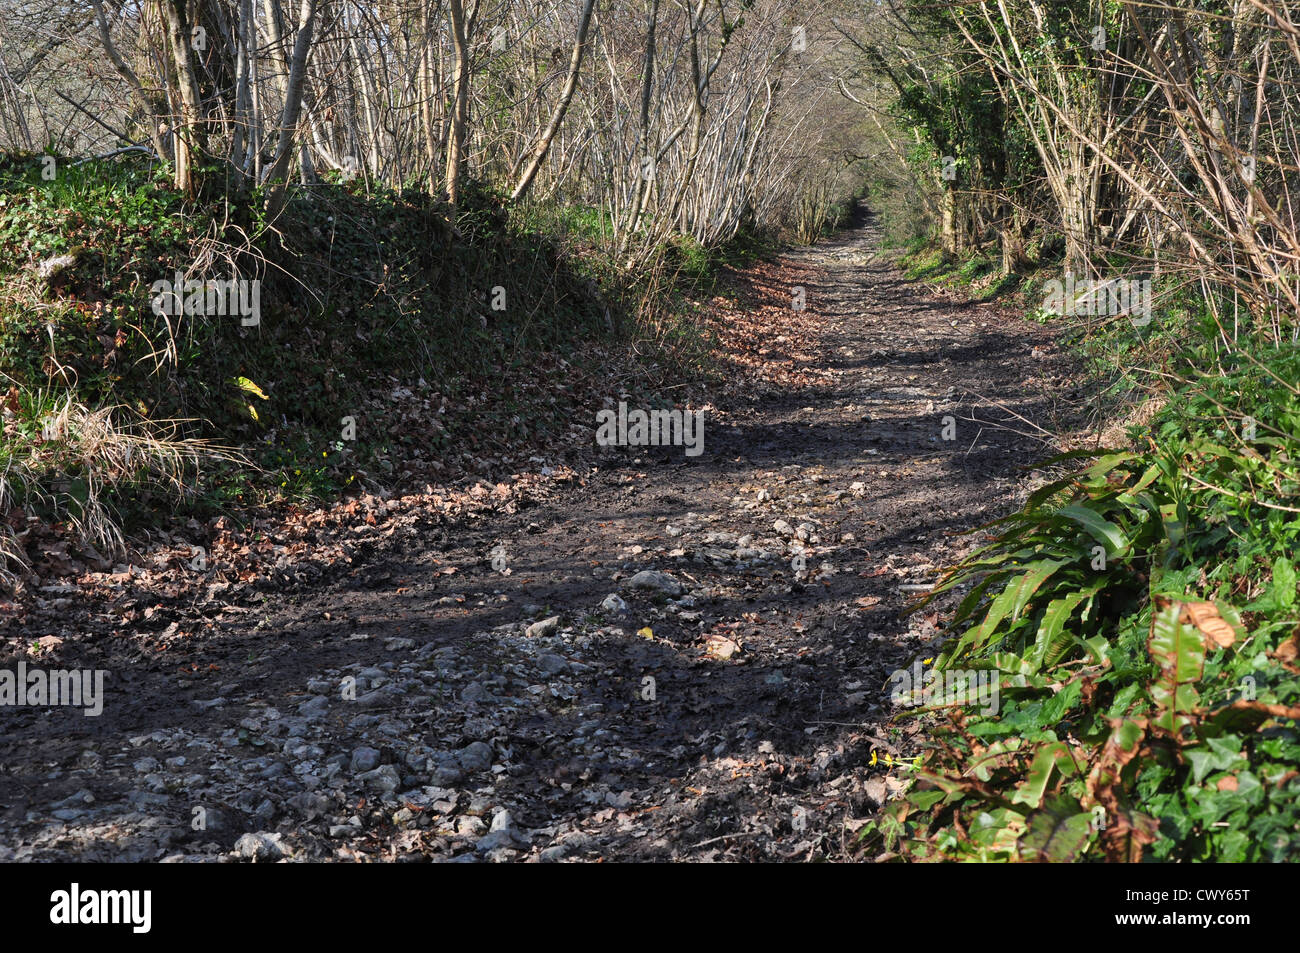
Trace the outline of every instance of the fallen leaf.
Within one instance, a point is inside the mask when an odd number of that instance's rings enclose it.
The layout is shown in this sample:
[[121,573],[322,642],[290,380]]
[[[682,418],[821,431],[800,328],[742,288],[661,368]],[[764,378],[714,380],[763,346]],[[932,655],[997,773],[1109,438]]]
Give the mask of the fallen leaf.
[[1215,605],[1209,602],[1183,602],[1183,620],[1193,625],[1215,645],[1221,648],[1231,647],[1237,638],[1233,627],[1221,617]]
[[732,640],[723,636],[713,635],[707,640],[705,652],[707,656],[723,661],[728,660],[740,650],[739,644]]
[[1279,661],[1290,670],[1295,671],[1297,658],[1300,654],[1300,642],[1295,634],[1279,645],[1274,654]]

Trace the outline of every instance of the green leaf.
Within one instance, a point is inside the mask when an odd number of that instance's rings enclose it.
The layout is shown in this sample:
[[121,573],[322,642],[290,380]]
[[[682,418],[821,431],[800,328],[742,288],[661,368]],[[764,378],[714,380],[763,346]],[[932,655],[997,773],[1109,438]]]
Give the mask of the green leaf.
[[1171,549],[1178,549],[1183,543],[1186,528],[1185,523],[1185,508],[1176,503],[1168,503],[1159,505],[1160,516]]
[[229,381],[240,390],[264,400],[269,400],[267,396],[259,386],[248,378],[241,376],[236,376]]
[[973,775],[979,780],[987,782],[990,778],[993,770],[1009,765],[1014,760],[1014,756],[1024,743],[1022,738],[1015,736],[997,741],[990,745],[978,756],[971,756],[965,767],[964,774]]
[[1274,605],[1282,609],[1290,609],[1296,602],[1296,571],[1292,563],[1284,556],[1279,556],[1274,562],[1272,569],[1272,585],[1270,593]]
[[993,636],[1004,619],[1017,620],[1034,593],[1051,574],[1064,565],[1065,561],[1051,560],[1040,560],[1025,567],[1026,571],[1015,579],[994,599],[980,624],[963,635],[950,652],[945,652],[943,656],[944,665],[967,650],[977,650],[983,647]]
[[1242,760],[1240,737],[1233,735],[1207,739],[1207,745],[1185,749],[1183,754],[1193,767],[1193,781],[1199,785],[1211,771],[1226,771]]
[[1082,682],[1076,679],[1066,684],[1063,688],[1050,698],[1044,701],[1041,712],[1043,723],[1048,726],[1056,726],[1063,717],[1066,711],[1072,708],[1079,699],[1082,691]]
[[1032,808],[1039,807],[1046,792],[1053,771],[1057,766],[1059,760],[1073,767],[1068,747],[1064,742],[1055,742],[1044,745],[1036,753],[1025,781],[1017,788],[1012,797],[1012,803],[1025,804]]
[[987,664],[991,664],[994,670],[1014,675],[1022,675],[1026,676],[1034,674],[1034,670],[1028,661],[1013,652],[994,652],[989,657]]
[[1106,546],[1108,555],[1122,554],[1128,548],[1128,542],[1119,528],[1092,510],[1082,505],[1072,504],[1057,510],[1056,515],[1065,517],[1077,523],[1090,535],[1099,542]]
[[1175,602],[1154,612],[1148,651],[1161,670],[1160,677],[1150,686],[1149,693],[1159,712],[1155,725],[1175,734],[1190,722],[1189,713],[1195,710],[1199,697],[1194,685],[1202,676],[1205,659],[1204,639],[1198,629],[1180,622],[1181,606]]
[[1082,855],[1091,838],[1093,816],[1089,813],[1064,814],[1054,811],[1037,811],[1029,817],[1026,830],[1019,840],[1022,856],[1029,854],[1027,858],[1052,863],[1073,862]]
[[1138,495],[1159,477],[1164,470],[1157,464],[1153,464],[1134,485],[1128,488],[1115,499],[1128,505],[1137,502]]
[[1102,456],[1092,465],[1084,470],[1084,474],[1093,478],[1103,477],[1123,463],[1134,459],[1136,455],[1130,452],[1118,452]]
[[1084,588],[1072,591],[1050,603],[1043,614],[1034,645],[1028,654],[1028,659],[1032,672],[1051,665],[1062,658],[1076,640],[1074,635],[1065,631],[1065,627],[1077,607],[1085,600],[1090,600],[1103,585],[1105,579],[1098,579]]

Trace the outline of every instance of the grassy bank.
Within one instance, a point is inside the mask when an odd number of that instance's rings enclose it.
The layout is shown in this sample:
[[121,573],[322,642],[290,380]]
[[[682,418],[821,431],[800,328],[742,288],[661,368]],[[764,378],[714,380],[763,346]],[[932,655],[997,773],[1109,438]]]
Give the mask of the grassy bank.
[[[6,555],[22,560],[20,534],[28,516],[67,526],[90,547],[120,548],[124,531],[174,517],[290,502],[319,502],[362,486],[372,489],[460,475],[497,480],[531,453],[563,455],[574,423],[591,418],[593,394],[651,399],[668,381],[703,380],[711,374],[709,341],[691,299],[710,292],[722,270],[771,251],[772,240],[748,235],[718,250],[681,239],[664,246],[646,269],[627,275],[613,261],[608,224],[596,210],[541,206],[512,209],[491,192],[470,187],[455,218],[422,191],[393,192],[339,180],[298,188],[277,221],[263,219],[257,194],[236,201],[219,194],[188,201],[168,186],[166,171],[129,158],[81,164],[56,159],[52,177],[40,156],[11,155],[0,161],[0,376],[4,396],[0,500],[11,513]],[[201,287],[191,310],[187,281],[236,280],[242,298]],[[183,296],[166,294],[179,280]]]

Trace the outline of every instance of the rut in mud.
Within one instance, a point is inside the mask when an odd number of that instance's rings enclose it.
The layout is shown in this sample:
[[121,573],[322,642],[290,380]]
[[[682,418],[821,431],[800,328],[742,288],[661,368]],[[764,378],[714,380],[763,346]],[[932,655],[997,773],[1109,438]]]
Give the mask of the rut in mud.
[[[688,458],[680,448],[608,448],[592,470],[489,514],[416,512],[366,530],[386,542],[288,588],[193,595],[176,618],[209,623],[190,646],[184,670],[108,638],[64,639],[56,665],[109,670],[104,714],[92,719],[66,709],[8,709],[0,754],[0,859],[392,859],[397,860],[838,859],[852,856],[853,832],[900,786],[904,772],[882,760],[916,753],[915,727],[893,725],[883,682],[940,635],[942,614],[899,616],[908,601],[976,540],[957,535],[1020,502],[1036,478],[1024,465],[1049,454],[1025,420],[1049,425],[1056,359],[1043,331],[987,307],[935,299],[880,257],[869,221],[821,245],[787,254],[762,293],[787,302],[803,286],[808,309],[769,331],[768,356],[798,371],[804,386],[736,389],[706,411],[703,454]],[[634,589],[628,582],[643,569],[663,574]]]

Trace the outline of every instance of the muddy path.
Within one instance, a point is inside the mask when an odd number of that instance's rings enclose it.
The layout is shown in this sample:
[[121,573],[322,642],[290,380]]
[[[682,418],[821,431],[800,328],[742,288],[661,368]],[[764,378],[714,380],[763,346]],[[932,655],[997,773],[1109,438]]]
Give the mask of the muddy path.
[[[363,543],[294,582],[294,572],[226,597],[218,587],[172,600],[172,627],[195,628],[181,667],[125,638],[64,637],[54,666],[109,670],[104,713],[91,719],[67,708],[8,708],[0,751],[0,859],[225,860],[243,858],[426,860],[844,859],[852,856],[853,833],[904,781],[883,759],[919,752],[914,725],[891,723],[884,680],[941,636],[944,612],[900,617],[905,605],[976,539],[955,534],[1003,513],[1022,500],[1037,477],[1023,467],[1050,451],[1021,418],[1048,426],[1060,360],[1043,331],[991,308],[937,298],[907,281],[878,253],[876,228],[866,220],[832,240],[759,268],[738,307],[765,300],[773,316],[764,357],[797,372],[804,385],[735,387],[706,410],[703,454],[688,458],[680,447],[608,448],[576,477],[488,515],[416,512],[356,529]],[[789,311],[801,287],[808,309]]]

